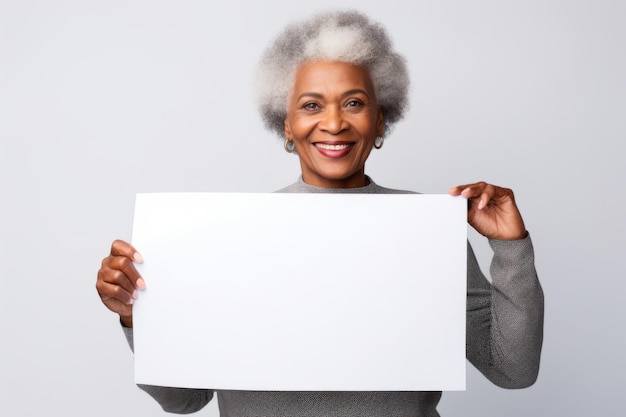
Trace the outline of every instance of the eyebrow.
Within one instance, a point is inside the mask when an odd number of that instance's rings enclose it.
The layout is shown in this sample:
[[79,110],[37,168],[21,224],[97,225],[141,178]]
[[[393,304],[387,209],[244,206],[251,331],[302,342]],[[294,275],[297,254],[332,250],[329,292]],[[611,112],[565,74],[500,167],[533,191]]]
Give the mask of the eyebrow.
[[[342,93],[341,97],[343,97],[355,94],[362,94],[366,96],[369,100],[369,96],[368,94],[365,90],[361,89],[352,89]],[[298,101],[304,97],[310,97],[320,99],[324,98],[323,97],[323,95],[319,93],[311,92],[306,92],[298,96]]]

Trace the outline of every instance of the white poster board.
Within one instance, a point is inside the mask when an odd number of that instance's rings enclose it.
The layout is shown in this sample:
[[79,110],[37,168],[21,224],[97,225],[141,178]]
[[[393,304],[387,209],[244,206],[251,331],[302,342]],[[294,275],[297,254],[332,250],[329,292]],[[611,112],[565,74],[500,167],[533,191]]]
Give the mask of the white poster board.
[[246,390],[332,391],[465,390],[466,200],[443,195],[172,193],[137,195],[132,243],[146,259],[138,268],[148,285],[134,305],[135,378],[137,383],[183,387]]

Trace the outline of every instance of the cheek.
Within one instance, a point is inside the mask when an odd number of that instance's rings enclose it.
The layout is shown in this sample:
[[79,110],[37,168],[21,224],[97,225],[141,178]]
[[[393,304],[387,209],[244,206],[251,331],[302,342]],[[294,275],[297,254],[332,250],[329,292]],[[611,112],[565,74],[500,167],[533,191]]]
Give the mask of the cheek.
[[294,140],[298,140],[305,139],[308,134],[313,130],[315,126],[314,122],[305,118],[294,117],[289,120],[290,128]]
[[356,121],[354,125],[359,131],[362,137],[367,141],[371,141],[372,143],[377,133],[377,119],[370,116],[366,118],[361,118],[360,120]]

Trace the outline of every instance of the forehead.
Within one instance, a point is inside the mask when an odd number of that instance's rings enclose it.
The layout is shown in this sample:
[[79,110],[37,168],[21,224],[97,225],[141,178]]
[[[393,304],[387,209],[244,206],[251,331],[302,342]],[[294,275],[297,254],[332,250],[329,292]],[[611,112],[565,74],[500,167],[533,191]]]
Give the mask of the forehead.
[[294,92],[299,94],[305,91],[320,93],[329,92],[335,92],[339,93],[343,90],[360,89],[364,90],[369,95],[373,95],[373,85],[371,79],[367,70],[362,67],[348,63],[332,61],[316,61],[306,63],[299,68],[295,74],[294,87]]

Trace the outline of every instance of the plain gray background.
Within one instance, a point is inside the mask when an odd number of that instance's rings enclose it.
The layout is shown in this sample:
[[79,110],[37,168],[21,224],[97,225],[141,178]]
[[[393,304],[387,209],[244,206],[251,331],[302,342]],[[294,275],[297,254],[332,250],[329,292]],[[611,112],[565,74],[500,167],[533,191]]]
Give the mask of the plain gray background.
[[[0,74],[1,296],[0,415],[35,416],[67,411],[94,416],[163,415],[158,405],[133,385],[133,360],[114,315],[102,305],[94,287],[98,267],[114,238],[130,239],[135,192],[218,191],[269,192],[295,181],[299,172],[297,158],[284,152],[281,142],[263,129],[252,102],[252,70],[262,50],[286,23],[332,6],[357,7],[385,25],[408,62],[412,79],[410,112],[369,160],[366,171],[381,185],[442,194],[452,185],[482,180],[513,188],[536,248],[537,266],[546,295],[545,341],[539,382],[527,390],[511,391],[494,387],[468,364],[467,392],[445,393],[439,408],[442,416],[615,415],[626,384],[624,306],[624,210],[626,115],[626,3],[619,1],[389,1],[239,1],[212,3],[205,1],[0,1]],[[490,251],[482,238],[470,235],[485,269]],[[217,415],[215,403],[200,415]]]

